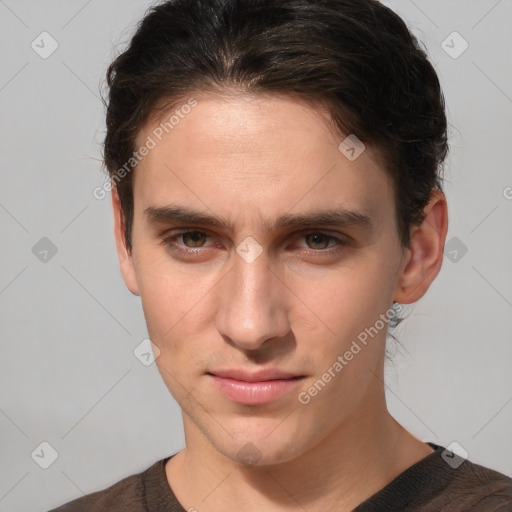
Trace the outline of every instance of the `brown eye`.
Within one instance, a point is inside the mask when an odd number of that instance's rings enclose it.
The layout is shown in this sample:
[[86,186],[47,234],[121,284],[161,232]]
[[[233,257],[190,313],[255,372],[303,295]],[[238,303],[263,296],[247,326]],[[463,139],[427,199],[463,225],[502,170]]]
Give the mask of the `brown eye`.
[[313,233],[305,235],[305,239],[310,247],[311,248],[316,250],[320,250],[325,249],[329,246],[329,241],[333,238],[322,233]]
[[181,234],[184,244],[188,247],[201,247],[205,240],[208,235],[198,232],[186,232]]

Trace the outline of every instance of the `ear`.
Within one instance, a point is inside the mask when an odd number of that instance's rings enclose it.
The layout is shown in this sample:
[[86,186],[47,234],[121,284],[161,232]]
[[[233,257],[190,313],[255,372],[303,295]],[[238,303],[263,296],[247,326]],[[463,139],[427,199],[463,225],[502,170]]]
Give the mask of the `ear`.
[[448,227],[448,218],[446,196],[441,192],[436,190],[432,193],[431,198],[424,210],[426,216],[421,224],[413,227],[407,253],[396,286],[393,300],[403,304],[409,304],[415,302],[424,296],[431,284],[438,274],[442,266],[445,240]]
[[135,295],[140,295],[136,275],[132,251],[127,248],[127,246],[124,234],[124,215],[117,189],[116,187],[112,187],[112,201],[114,221],[114,233],[121,273],[128,289]]

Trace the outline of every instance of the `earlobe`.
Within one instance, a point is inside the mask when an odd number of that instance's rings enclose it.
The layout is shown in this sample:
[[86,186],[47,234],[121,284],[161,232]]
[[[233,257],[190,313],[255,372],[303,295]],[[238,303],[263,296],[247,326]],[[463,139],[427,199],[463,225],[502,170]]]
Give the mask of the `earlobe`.
[[136,278],[136,274],[133,256],[133,252],[128,249],[125,238],[124,231],[124,216],[120,200],[117,189],[113,186],[112,191],[112,202],[114,221],[114,232],[115,240],[121,273],[124,281],[128,289],[135,295],[140,295],[138,283]]
[[431,198],[424,210],[425,218],[420,225],[413,228],[407,253],[397,284],[393,300],[403,304],[409,304],[415,302],[424,296],[431,284],[438,274],[442,265],[444,247],[448,225],[447,205],[445,195],[437,190],[432,193]]

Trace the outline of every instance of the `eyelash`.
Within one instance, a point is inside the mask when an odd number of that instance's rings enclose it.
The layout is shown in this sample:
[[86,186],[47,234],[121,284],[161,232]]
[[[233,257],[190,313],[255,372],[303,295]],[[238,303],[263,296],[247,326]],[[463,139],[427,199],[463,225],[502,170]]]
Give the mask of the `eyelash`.
[[[165,246],[172,251],[177,251],[189,255],[197,255],[206,247],[199,247],[193,248],[181,245],[176,243],[176,239],[186,234],[197,233],[209,237],[209,234],[196,230],[185,230],[166,237],[162,241]],[[328,241],[335,241],[336,245],[327,249],[309,249],[310,253],[315,256],[331,256],[340,252],[348,243],[344,240],[321,231],[311,231],[300,234],[302,238],[315,234],[327,237]]]

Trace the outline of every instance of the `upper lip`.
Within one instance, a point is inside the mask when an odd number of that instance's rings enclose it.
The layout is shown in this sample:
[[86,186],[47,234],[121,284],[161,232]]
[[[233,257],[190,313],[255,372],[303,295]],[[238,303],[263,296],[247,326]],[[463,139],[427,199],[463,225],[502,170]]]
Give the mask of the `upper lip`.
[[279,379],[289,379],[299,377],[303,377],[303,375],[299,375],[276,369],[267,369],[251,372],[238,369],[226,369],[224,370],[220,370],[210,371],[206,373],[217,375],[216,376],[228,378],[249,382],[258,382]]

